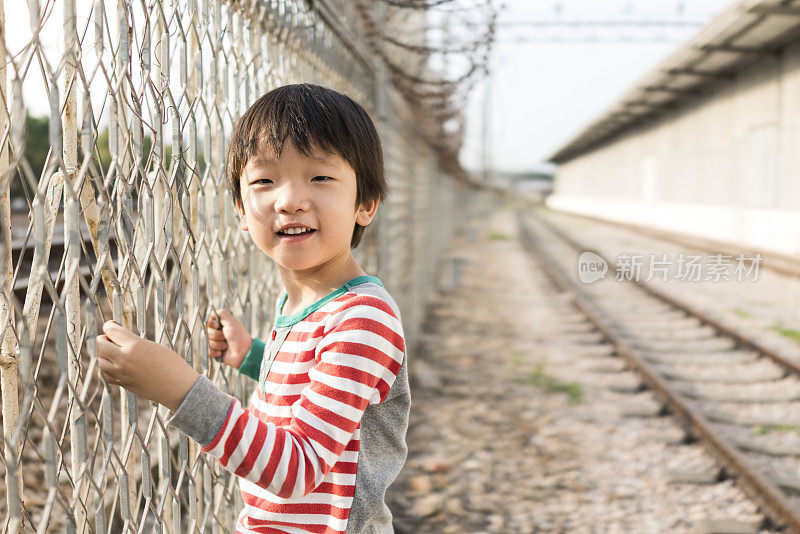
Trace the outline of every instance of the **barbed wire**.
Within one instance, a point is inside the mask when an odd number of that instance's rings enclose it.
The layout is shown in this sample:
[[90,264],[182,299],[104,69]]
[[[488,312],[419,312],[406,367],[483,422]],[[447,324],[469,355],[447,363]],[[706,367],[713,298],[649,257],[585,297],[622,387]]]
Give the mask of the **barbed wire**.
[[[494,42],[498,11],[495,0],[481,0],[466,5],[458,0],[409,1],[380,0],[396,12],[387,14],[381,21],[375,20],[374,10],[362,0],[356,0],[357,12],[368,34],[368,42],[387,67],[392,84],[418,111],[418,116],[426,118],[422,127],[429,143],[436,148],[439,164],[450,173],[465,179],[466,174],[459,161],[459,153],[464,140],[465,124],[464,107],[477,81],[489,74],[491,49]],[[416,34],[418,42],[401,39],[396,35],[410,35],[401,25],[410,18],[402,14],[404,10],[426,10],[427,23],[436,18],[436,7],[448,6],[447,15],[440,17],[440,27],[428,27],[429,32],[441,31],[444,36],[440,44],[427,43],[427,34]],[[465,65],[460,73],[452,74],[453,64],[456,60]],[[441,64],[438,70],[433,67],[437,63]],[[451,42],[458,39],[466,42]]]

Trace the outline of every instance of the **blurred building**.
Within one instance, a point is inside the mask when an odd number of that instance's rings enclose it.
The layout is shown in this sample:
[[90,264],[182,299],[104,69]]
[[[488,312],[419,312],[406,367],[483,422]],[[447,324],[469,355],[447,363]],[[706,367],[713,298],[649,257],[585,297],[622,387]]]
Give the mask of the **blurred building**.
[[744,0],[735,3],[643,78],[626,95],[548,159],[558,165],[554,191],[546,203],[553,208],[736,243],[743,246],[800,256],[800,1]]
[[551,193],[553,186],[553,176],[551,172],[543,171],[513,172],[494,171],[487,173],[480,173],[473,178],[474,181],[483,182],[487,183],[491,186],[503,189],[512,189],[520,191],[535,192],[544,194]]

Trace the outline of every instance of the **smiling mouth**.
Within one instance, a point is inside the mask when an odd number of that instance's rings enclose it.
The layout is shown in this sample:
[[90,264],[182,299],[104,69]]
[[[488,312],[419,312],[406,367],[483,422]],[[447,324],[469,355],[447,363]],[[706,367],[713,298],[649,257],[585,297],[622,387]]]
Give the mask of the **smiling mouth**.
[[316,230],[306,227],[303,231],[299,232],[289,233],[288,230],[293,230],[296,228],[302,228],[300,227],[293,227],[289,228],[286,228],[282,230],[275,232],[279,235],[301,235],[315,231]]
[[310,229],[300,233],[290,234],[282,232],[284,231],[279,231],[275,233],[281,240],[294,241],[311,235],[317,231],[314,229]]

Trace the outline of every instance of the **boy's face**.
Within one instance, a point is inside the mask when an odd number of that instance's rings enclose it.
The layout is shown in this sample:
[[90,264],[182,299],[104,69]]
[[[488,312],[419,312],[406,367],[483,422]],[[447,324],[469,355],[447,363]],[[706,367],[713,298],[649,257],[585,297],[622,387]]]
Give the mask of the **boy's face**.
[[[258,247],[277,263],[290,270],[299,271],[315,268],[343,254],[351,253],[350,242],[355,224],[368,225],[377,212],[378,201],[356,208],[356,176],[351,166],[338,155],[328,156],[321,152],[317,154],[322,160],[305,157],[298,152],[291,139],[286,139],[280,160],[269,150],[260,152],[249,160],[242,173],[240,180],[243,208],[240,228],[249,232]],[[312,232],[298,235],[286,235],[279,231],[288,225],[308,227]]]

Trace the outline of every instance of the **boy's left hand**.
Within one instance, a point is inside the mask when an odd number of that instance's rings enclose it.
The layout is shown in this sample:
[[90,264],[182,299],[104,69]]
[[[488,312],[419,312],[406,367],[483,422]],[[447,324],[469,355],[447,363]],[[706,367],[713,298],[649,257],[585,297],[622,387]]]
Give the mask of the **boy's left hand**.
[[122,386],[137,395],[164,405],[175,412],[200,375],[184,360],[175,352],[162,345],[140,337],[122,326],[112,321],[106,321],[103,325],[104,335],[97,335],[98,364],[109,383]]

